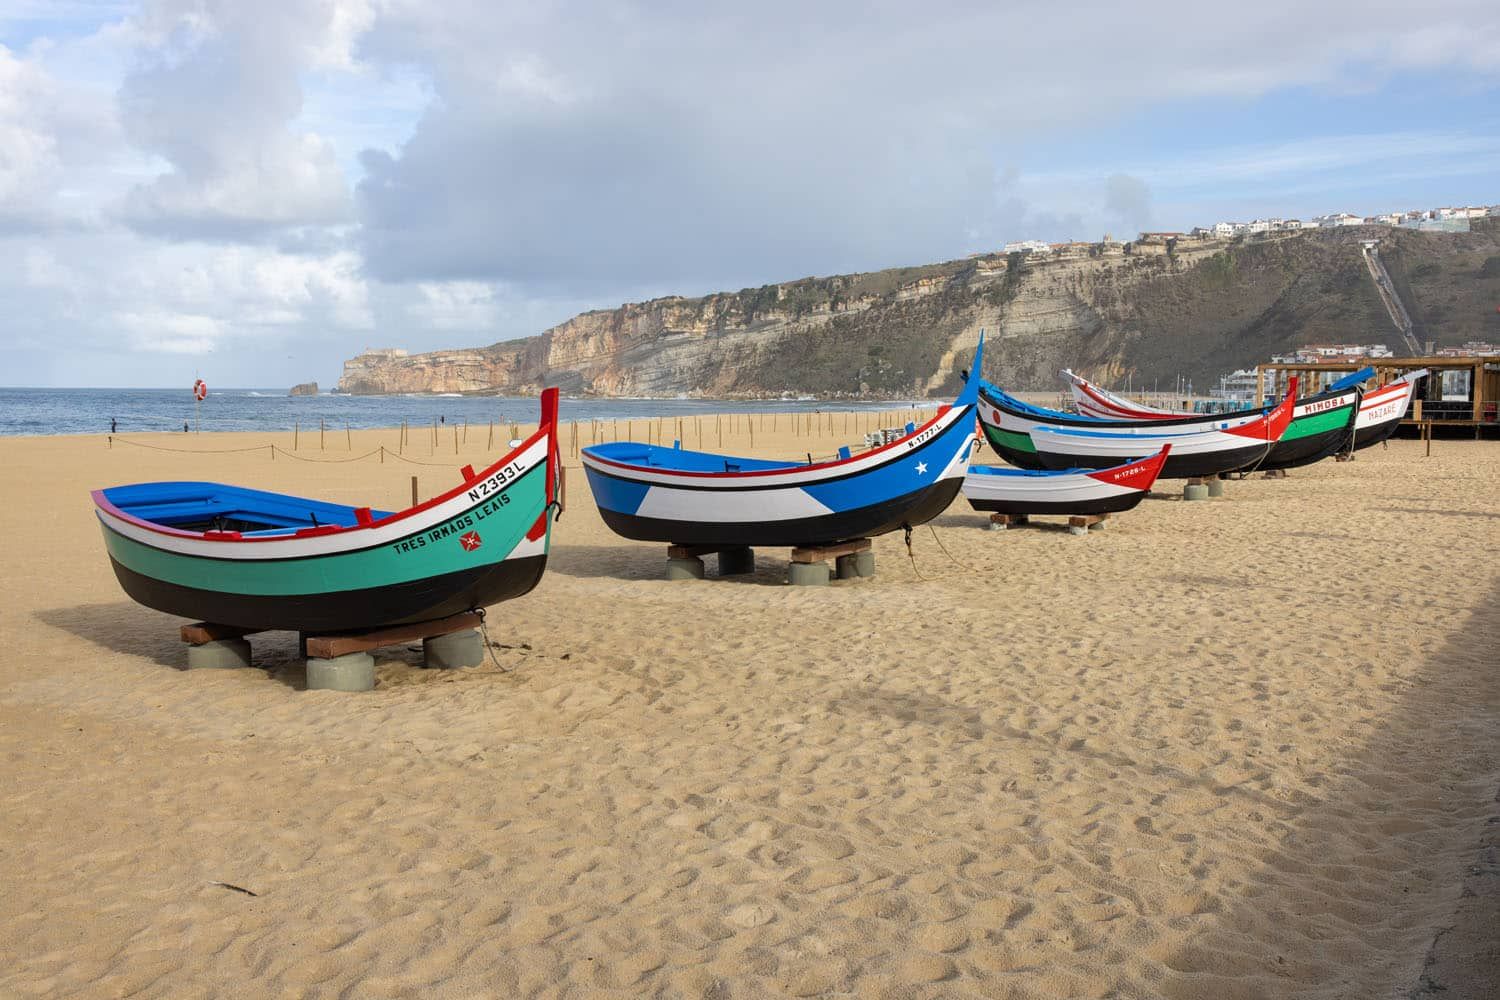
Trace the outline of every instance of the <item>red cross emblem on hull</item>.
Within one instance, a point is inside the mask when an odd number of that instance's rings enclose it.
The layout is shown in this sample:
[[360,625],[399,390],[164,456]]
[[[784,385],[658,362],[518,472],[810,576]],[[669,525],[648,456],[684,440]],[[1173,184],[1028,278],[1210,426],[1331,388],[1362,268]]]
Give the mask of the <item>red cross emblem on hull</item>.
[[461,536],[459,541],[464,550],[468,552],[472,552],[480,548],[482,544],[482,540],[479,534],[475,531],[469,531]]

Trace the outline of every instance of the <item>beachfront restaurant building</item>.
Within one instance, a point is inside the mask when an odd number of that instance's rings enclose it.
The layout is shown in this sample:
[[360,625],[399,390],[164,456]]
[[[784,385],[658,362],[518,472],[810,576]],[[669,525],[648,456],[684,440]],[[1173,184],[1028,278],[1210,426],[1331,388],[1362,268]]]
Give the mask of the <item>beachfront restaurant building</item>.
[[1409,426],[1429,422],[1436,428],[1472,428],[1477,439],[1485,429],[1500,428],[1496,405],[1500,403],[1500,355],[1477,355],[1473,356],[1387,357],[1358,361],[1304,361],[1261,364],[1257,368],[1257,394],[1260,399],[1279,398],[1284,392],[1291,376],[1299,377],[1299,395],[1312,395],[1336,380],[1367,365],[1375,367],[1377,384],[1384,385],[1410,371],[1425,369],[1432,373],[1419,386],[1402,426]]

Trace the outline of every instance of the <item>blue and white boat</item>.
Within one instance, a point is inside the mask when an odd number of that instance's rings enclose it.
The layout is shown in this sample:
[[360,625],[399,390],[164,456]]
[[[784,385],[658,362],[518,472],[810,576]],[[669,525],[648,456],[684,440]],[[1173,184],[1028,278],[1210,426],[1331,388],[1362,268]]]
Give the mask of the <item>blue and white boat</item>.
[[[630,442],[616,442],[584,448],[582,458],[591,489],[606,525],[628,539],[684,545],[749,546],[802,546],[828,544],[874,536],[928,521],[949,507],[962,485],[975,435],[975,416],[979,379],[972,377],[952,405],[941,407],[934,417],[894,441],[858,454],[842,448],[838,460],[819,463],[745,458]],[[983,334],[969,370],[981,371]]]
[[1167,460],[1173,445],[1169,441],[1154,455],[1105,469],[1078,469],[1043,471],[971,464],[961,490],[975,510],[1016,515],[1048,514],[1091,515],[1125,512],[1137,506],[1148,494]]

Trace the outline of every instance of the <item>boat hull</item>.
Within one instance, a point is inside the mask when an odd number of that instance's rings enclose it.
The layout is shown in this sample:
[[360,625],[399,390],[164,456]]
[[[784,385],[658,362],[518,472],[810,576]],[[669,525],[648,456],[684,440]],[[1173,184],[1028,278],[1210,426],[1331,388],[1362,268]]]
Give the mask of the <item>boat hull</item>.
[[[1163,466],[1158,478],[1169,479],[1208,477],[1254,465],[1266,455],[1268,448],[1263,441],[1195,453],[1178,451],[1180,445],[1174,445],[1174,449]],[[1090,451],[1087,442],[1071,446],[1067,452],[1049,450],[1044,446],[1038,449],[1038,457],[1046,469],[1058,470],[1077,468],[1104,469],[1118,465],[1130,455],[1119,451]],[[1036,436],[1041,437],[1047,432],[1039,429]]]
[[111,558],[116,578],[128,596],[140,604],[172,615],[246,628],[272,628],[321,633],[351,631],[379,626],[434,620],[520,597],[532,590],[544,575],[546,554],[512,559],[477,569],[459,571],[405,583],[331,592],[279,595],[256,595],[185,586],[138,573]]
[[963,493],[973,508],[981,511],[1012,514],[1102,514],[1128,511],[1139,504],[1148,494],[1159,474],[1170,449],[1166,449],[1150,458],[1097,471],[1033,472],[984,466],[971,466],[964,480]]
[[1427,373],[1423,370],[1409,374],[1368,394],[1362,402],[1355,424],[1353,448],[1359,450],[1381,443],[1393,436],[1408,412],[1418,379]]
[[[762,485],[753,478],[727,477],[739,487],[718,485],[725,477],[674,477],[655,470],[604,464],[585,452],[585,471],[603,520],[614,532],[632,540],[684,545],[733,545],[775,547],[827,544],[877,535],[928,521],[946,509],[958,493],[972,440],[972,407],[965,407],[938,418],[944,425],[926,441],[906,449],[898,441],[886,461],[849,474],[809,475],[785,485]],[[914,472],[921,466],[925,483]]]
[[1023,470],[1044,470],[1048,467],[1040,459],[1028,433],[1011,431],[997,426],[989,421],[981,420],[981,426],[985,440],[992,450],[1010,465]]
[[[606,524],[619,535],[633,540],[689,546],[797,547],[830,544],[877,535],[926,522],[948,508],[960,488],[973,444],[978,379],[967,384],[955,402],[899,439],[858,454],[842,448],[838,459],[820,463],[756,459],[620,441],[583,449],[582,458],[592,494]],[[983,347],[982,334],[972,368],[979,371]]]
[[712,545],[760,547],[792,547],[830,544],[888,533],[907,525],[916,526],[934,518],[948,508],[959,491],[962,480],[954,477],[933,486],[890,500],[832,514],[773,522],[757,521],[703,522],[694,523],[626,514],[600,507],[603,520],[616,533],[631,540],[684,545]]
[[[465,467],[461,484],[421,505],[390,514],[214,483],[147,483],[95,491],[96,512],[114,572],[125,592],[139,603],[170,614],[244,628],[339,632],[436,619],[522,596],[537,585],[545,569],[557,492],[556,390],[546,390],[543,426],[528,441],[480,473]],[[234,528],[203,528],[207,522]],[[344,520],[326,523],[336,513]]]
[[1083,500],[1059,501],[1027,500],[1016,498],[985,498],[969,495],[965,497],[975,511],[1021,515],[1087,515],[1126,512],[1139,505],[1147,495],[1147,491],[1134,491],[1127,494]]
[[1352,400],[1316,412],[1311,409],[1316,403],[1299,404],[1296,414],[1283,437],[1274,444],[1267,456],[1255,468],[1266,471],[1301,467],[1320,461],[1348,448],[1354,433],[1354,424],[1359,410],[1359,395],[1356,391]]
[[[1153,440],[1171,440],[1162,436],[1175,432],[1189,433],[1250,425],[1268,411],[1252,410],[1220,415],[1190,414],[1164,414],[1154,417],[1079,417],[1070,414],[1033,408],[1028,412],[1001,394],[982,391],[979,413],[986,441],[1007,463],[1022,469],[1054,469],[1078,466],[1097,468],[1118,464],[1121,455],[1098,457],[1106,466],[1063,458],[1047,459],[1041,456],[1031,431],[1043,426],[1136,435]],[[1256,469],[1285,469],[1311,464],[1347,447],[1360,400],[1359,390],[1351,389],[1335,393],[1326,393],[1297,402],[1286,430],[1268,451],[1248,451]],[[1190,461],[1187,454],[1175,454],[1162,475],[1168,479],[1223,473],[1214,462]],[[1215,472],[1191,471],[1215,467]],[[1157,446],[1147,443],[1147,451]]]

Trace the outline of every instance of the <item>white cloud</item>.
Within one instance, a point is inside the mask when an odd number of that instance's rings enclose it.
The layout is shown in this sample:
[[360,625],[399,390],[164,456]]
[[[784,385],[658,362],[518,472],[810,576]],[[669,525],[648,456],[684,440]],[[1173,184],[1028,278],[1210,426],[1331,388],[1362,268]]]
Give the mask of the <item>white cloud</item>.
[[[580,309],[658,293],[691,293],[793,277],[949,257],[1022,235],[1095,236],[1104,227],[1194,223],[1171,212],[1249,192],[1279,197],[1316,185],[1332,190],[1357,174],[1432,179],[1500,167],[1492,120],[1440,128],[1415,111],[1381,135],[1352,135],[1332,120],[1326,137],[1265,145],[1185,141],[1157,156],[1114,159],[1087,144],[1088,131],[1183,101],[1218,101],[1227,116],[1253,113],[1257,96],[1291,87],[1324,94],[1389,93],[1393,74],[1416,72],[1493,92],[1500,69],[1500,10],[1489,0],[1433,2],[1418,19],[1403,5],[1269,2],[1236,8],[1177,0],[1163,4],[946,5],[921,11],[895,3],[684,5],[619,1],[496,5],[486,0],[154,0],[128,5],[16,0],[0,12],[0,169],[0,257],[21,265],[0,271],[0,339],[39,351],[65,330],[106,377],[161,383],[154,371],[189,356],[225,367],[218,383],[254,381],[254,372],[330,378],[340,359],[369,342],[452,347],[536,332]],[[1003,165],[1035,162],[1028,150],[1070,136],[1088,152],[1023,173]]]
[[134,350],[153,353],[200,355],[209,353],[223,334],[223,325],[212,317],[196,314],[156,310],[147,312],[122,312],[115,314],[114,319],[128,335],[128,344]]
[[301,74],[311,69],[351,65],[353,43],[372,17],[366,4],[276,0],[250,5],[233,0],[181,3],[163,1],[149,6],[137,21],[143,64],[125,79],[121,88],[121,118],[131,143],[162,158],[171,169],[130,191],[121,208],[122,219],[139,230],[177,238],[252,239],[285,227],[334,225],[348,221],[351,209],[347,183],[334,148],[319,135],[290,128],[302,110]]
[[421,282],[417,285],[421,298],[410,305],[407,312],[419,323],[440,330],[481,330],[491,327],[499,314],[495,287],[487,283],[471,281],[451,281],[447,282]]

